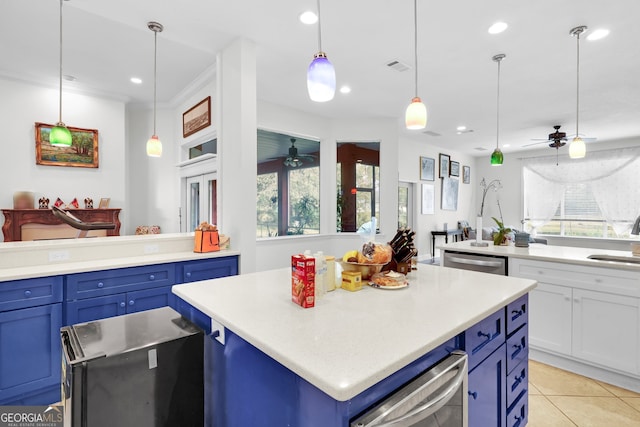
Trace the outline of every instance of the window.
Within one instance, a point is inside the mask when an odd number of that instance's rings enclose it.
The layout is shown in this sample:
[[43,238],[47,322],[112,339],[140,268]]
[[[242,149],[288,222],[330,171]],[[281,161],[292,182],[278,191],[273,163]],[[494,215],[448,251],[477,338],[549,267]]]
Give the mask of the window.
[[258,164],[257,175],[257,237],[270,237],[303,234],[318,234],[320,221],[319,198],[320,169],[319,164],[319,142],[289,135],[266,131],[259,129],[257,143]]

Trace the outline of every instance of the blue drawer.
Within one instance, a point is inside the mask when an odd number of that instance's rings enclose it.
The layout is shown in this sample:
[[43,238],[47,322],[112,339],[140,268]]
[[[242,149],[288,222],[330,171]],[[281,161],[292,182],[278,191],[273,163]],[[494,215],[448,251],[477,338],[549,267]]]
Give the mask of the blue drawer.
[[182,283],[186,283],[236,275],[238,274],[238,256],[229,256],[225,257],[213,258],[195,261],[190,261],[177,264],[178,273],[176,274]]
[[5,282],[0,282],[0,312],[61,302],[63,293],[63,280],[62,276],[47,277],[28,279]]
[[511,409],[507,413],[507,417],[506,427],[523,427],[527,424],[528,420],[528,392],[525,392]]
[[505,342],[504,313],[504,309],[501,309],[465,331],[465,350],[469,356],[469,370],[473,369],[476,365],[486,358],[502,344]]
[[509,304],[506,308],[506,323],[507,335],[510,335],[523,325],[528,322],[528,294],[526,294],[521,297],[515,301]]
[[507,375],[506,389],[507,387],[507,407],[511,409],[523,394],[528,393],[528,360],[524,359],[510,374]]
[[67,294],[66,298],[68,301],[113,294],[158,287],[169,286],[175,284],[175,268],[173,264],[159,264],[155,265],[117,269],[74,274],[67,276]]
[[528,325],[525,325],[507,339],[507,374],[508,374],[523,361],[528,360]]

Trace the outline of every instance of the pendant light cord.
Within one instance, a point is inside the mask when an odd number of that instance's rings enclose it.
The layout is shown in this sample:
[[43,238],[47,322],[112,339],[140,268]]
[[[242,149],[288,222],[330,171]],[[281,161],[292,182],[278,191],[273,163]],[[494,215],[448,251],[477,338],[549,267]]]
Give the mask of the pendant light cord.
[[63,71],[62,67],[63,55],[62,50],[63,52],[63,38],[62,34],[63,16],[63,0],[60,0],[60,9],[59,26],[60,24],[59,33],[59,48],[60,46],[59,53],[59,118],[58,122],[62,124],[62,75]]
[[496,132],[496,149],[499,149],[499,133],[500,125],[499,127],[500,119],[500,75],[501,63],[501,59],[496,60],[498,64],[497,83],[497,109]]
[[156,132],[156,98],[157,92],[156,94],[157,80],[157,31],[154,31],[154,106],[153,129],[153,135],[157,135]]
[[415,97],[418,97],[418,60],[417,45],[418,41],[417,30],[417,0],[414,0],[414,54],[415,74],[414,78],[415,82]]
[[577,65],[576,70],[577,68],[576,91],[576,138],[579,138],[578,128],[579,126],[579,95],[580,79],[579,75],[580,57],[580,35],[581,31],[576,34],[577,42]]
[[317,0],[318,21],[318,51],[322,53],[322,45],[321,26],[321,21],[320,14],[321,16],[320,9],[320,0]]

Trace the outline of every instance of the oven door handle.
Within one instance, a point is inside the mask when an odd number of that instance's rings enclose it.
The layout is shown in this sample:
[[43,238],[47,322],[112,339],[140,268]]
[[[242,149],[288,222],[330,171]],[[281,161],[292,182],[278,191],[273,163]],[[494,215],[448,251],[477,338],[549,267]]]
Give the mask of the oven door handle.
[[[449,401],[462,385],[468,375],[467,362],[467,358],[463,357],[458,360],[448,369],[442,373],[443,375],[450,370],[458,370],[457,374],[450,380],[448,387],[435,397],[424,404],[414,408],[402,416],[375,424],[371,424],[370,427],[395,427],[410,426],[430,416],[443,407]],[[404,400],[409,403],[417,401],[424,400],[425,396],[420,396],[431,383],[431,381],[418,389]]]
[[487,267],[500,267],[503,265],[503,261],[488,261],[476,259],[471,259],[449,256],[448,259],[452,262],[476,266]]

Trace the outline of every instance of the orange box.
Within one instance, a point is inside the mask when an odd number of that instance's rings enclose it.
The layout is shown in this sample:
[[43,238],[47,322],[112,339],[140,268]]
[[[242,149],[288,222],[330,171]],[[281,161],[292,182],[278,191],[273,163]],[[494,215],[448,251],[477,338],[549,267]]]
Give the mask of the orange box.
[[291,282],[292,290],[292,301],[304,308],[314,307],[315,301],[315,258],[302,255],[292,255],[292,278]]
[[194,252],[200,253],[207,252],[220,251],[219,238],[219,231],[208,231],[196,230],[194,238]]

